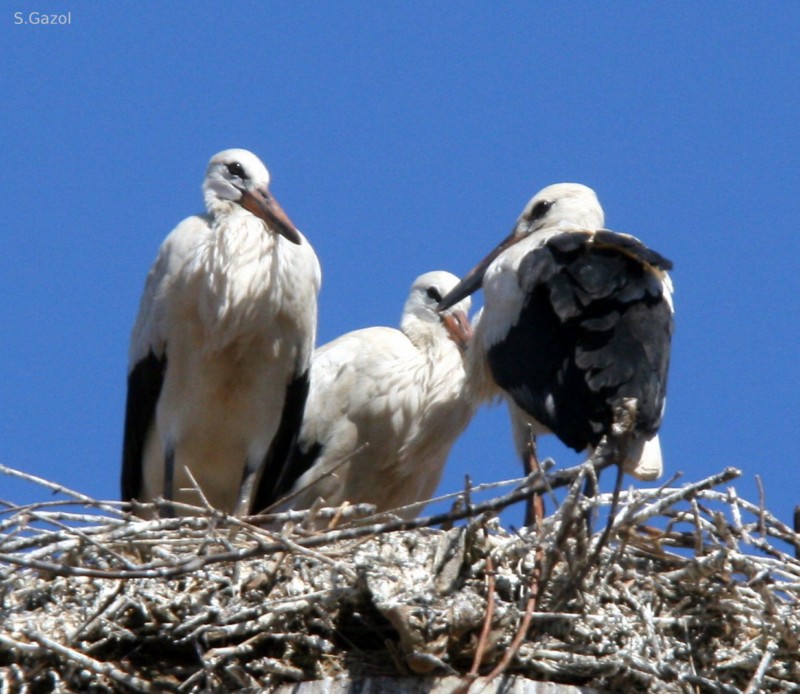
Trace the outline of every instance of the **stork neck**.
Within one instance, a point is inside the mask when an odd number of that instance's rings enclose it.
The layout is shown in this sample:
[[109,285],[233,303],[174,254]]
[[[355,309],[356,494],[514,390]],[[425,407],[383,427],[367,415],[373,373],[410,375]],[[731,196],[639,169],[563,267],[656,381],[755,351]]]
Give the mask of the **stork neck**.
[[204,241],[197,261],[201,266],[196,274],[202,285],[200,293],[200,315],[210,334],[215,336],[213,348],[218,348],[246,333],[251,332],[254,325],[261,325],[271,320],[278,304],[273,295],[277,289],[275,280],[277,260],[275,250],[275,236],[267,230],[259,219],[243,210],[225,217],[215,219],[210,233]]

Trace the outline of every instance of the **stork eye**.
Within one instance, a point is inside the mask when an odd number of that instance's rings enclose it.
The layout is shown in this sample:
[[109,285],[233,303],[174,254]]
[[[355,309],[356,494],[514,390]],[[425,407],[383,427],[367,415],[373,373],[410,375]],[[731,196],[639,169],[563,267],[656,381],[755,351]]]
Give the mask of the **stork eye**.
[[528,217],[529,221],[534,221],[540,219],[545,216],[553,204],[553,201],[541,200],[535,204],[530,213]]
[[240,163],[234,162],[227,165],[228,172],[232,175],[243,179],[247,178],[243,167]]
[[433,300],[437,302],[441,302],[442,296],[438,289],[433,286],[429,286],[426,291],[428,297]]

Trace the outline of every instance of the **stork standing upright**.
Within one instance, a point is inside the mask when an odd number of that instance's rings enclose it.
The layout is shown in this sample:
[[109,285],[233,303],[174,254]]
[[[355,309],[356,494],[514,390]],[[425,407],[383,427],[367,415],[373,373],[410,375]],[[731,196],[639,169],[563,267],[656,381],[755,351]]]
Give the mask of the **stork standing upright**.
[[[435,309],[445,293],[459,282],[457,276],[440,271],[421,274],[413,283],[403,311],[400,330],[387,327],[372,327],[348,333],[316,350],[311,366],[311,388],[299,439],[293,453],[292,465],[308,471],[297,480],[282,507],[306,509],[319,499],[327,506],[338,506],[344,502],[374,504],[381,513],[429,499],[438,484],[448,452],[458,435],[464,430],[476,408],[475,399],[467,390],[464,349],[471,330],[466,316],[471,302],[467,297],[440,315]],[[260,494],[253,510],[262,510],[277,500],[275,494]],[[422,508],[400,510],[398,515],[410,519]]]
[[157,497],[200,506],[203,498],[214,507],[235,514],[247,513],[259,478],[270,478],[276,483],[291,473],[281,455],[298,431],[308,390],[308,371],[316,334],[317,300],[321,277],[318,259],[305,237],[297,230],[269,192],[269,174],[263,163],[249,151],[233,148],[216,154],[209,162],[203,187],[207,213],[186,218],[166,238],[150,271],[131,338],[121,480],[122,500],[151,501]]
[[488,398],[501,389],[509,399],[516,447],[524,459],[530,433],[554,432],[566,445],[578,451],[595,448],[610,431],[617,407],[635,398],[635,422],[622,468],[641,479],[654,479],[662,473],[662,457],[657,433],[663,416],[673,321],[672,288],[667,273],[672,264],[631,236],[602,229],[605,215],[593,190],[580,184],[564,183],[545,187],[530,200],[511,233],[440,302],[441,311],[483,286],[485,306],[474,336],[469,365],[478,391]]

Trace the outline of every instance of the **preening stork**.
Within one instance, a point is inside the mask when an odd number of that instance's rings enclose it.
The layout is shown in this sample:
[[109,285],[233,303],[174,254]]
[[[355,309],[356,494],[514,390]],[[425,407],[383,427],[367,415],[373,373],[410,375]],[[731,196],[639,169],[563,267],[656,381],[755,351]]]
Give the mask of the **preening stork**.
[[207,213],[186,218],[166,238],[150,271],[131,338],[121,480],[122,500],[151,501],[157,497],[200,506],[203,497],[214,507],[237,515],[248,512],[257,481],[269,480],[279,487],[292,473],[282,456],[299,430],[308,389],[308,370],[315,340],[320,267],[313,249],[269,193],[269,173],[260,159],[247,150],[233,149],[217,153],[209,162],[203,187]]
[[669,276],[670,262],[631,236],[602,229],[605,215],[593,190],[580,184],[566,183],[545,187],[530,200],[509,236],[484,259],[440,303],[442,311],[483,286],[485,305],[474,335],[469,368],[483,397],[491,397],[499,388],[509,397],[516,447],[524,457],[529,433],[553,432],[568,446],[578,451],[595,448],[612,427],[615,409],[627,399],[635,398],[635,423],[623,468],[641,479],[654,479],[662,473],[662,459],[657,433],[663,417],[673,321],[672,289]]
[[[439,481],[448,452],[458,435],[464,430],[475,410],[475,398],[467,391],[464,351],[470,331],[467,315],[471,301],[467,297],[439,315],[436,307],[445,294],[459,282],[456,276],[442,271],[423,274],[414,281],[403,311],[400,330],[387,327],[371,327],[346,334],[316,350],[311,367],[311,387],[300,436],[291,461],[294,468],[307,470],[296,482],[282,508],[306,509],[320,498],[326,506],[339,506],[344,502],[374,504],[381,513],[431,498]],[[277,500],[274,494],[261,494],[254,508],[262,510]],[[421,508],[401,510],[398,515],[407,518],[417,515]]]

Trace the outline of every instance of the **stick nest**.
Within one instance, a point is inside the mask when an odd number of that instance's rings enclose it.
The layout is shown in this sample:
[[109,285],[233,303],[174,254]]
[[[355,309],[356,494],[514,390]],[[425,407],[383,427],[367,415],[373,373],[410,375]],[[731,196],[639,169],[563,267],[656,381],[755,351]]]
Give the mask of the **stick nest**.
[[[478,675],[511,675],[613,691],[704,692],[786,692],[800,684],[800,562],[787,553],[799,537],[762,507],[740,499],[728,482],[740,473],[732,469],[686,486],[622,492],[618,512],[605,531],[610,495],[585,498],[578,490],[595,469],[589,464],[521,481],[511,493],[478,504],[464,491],[453,512],[408,522],[363,516],[369,509],[353,508],[337,514],[335,529],[318,531],[326,511],[234,519],[207,509],[195,517],[139,520],[119,504],[101,503],[37,479],[48,488],[69,493],[71,506],[52,501],[0,509],[0,690],[11,692],[209,691],[264,687],[321,678],[391,676],[459,676],[465,693]],[[537,529],[506,531],[495,515],[500,508],[559,486],[564,488],[556,508]],[[601,528],[593,533],[586,524],[590,515]],[[32,478],[2,467],[1,472]]]

